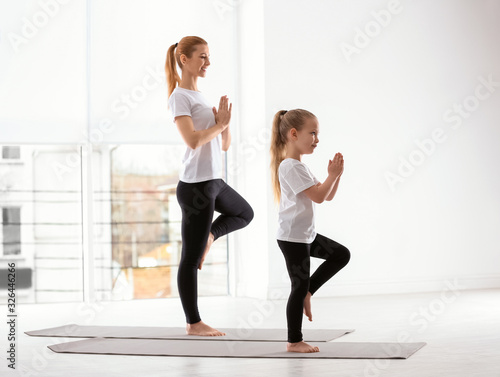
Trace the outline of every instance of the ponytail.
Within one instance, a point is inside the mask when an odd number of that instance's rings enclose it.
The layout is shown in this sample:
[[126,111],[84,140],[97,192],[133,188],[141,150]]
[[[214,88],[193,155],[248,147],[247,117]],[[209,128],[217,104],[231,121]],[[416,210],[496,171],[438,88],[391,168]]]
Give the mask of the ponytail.
[[176,61],[174,52],[177,45],[177,43],[170,46],[167,52],[165,67],[166,76],[168,87],[168,96],[169,98],[177,85],[180,84],[180,78],[177,72],[176,65]]
[[165,65],[165,69],[168,88],[168,96],[170,96],[176,87],[182,81],[177,71],[176,64],[182,69],[182,64],[180,58],[181,55],[186,55],[187,58],[191,58],[198,45],[207,45],[207,42],[202,38],[194,36],[188,36],[181,39],[179,42],[172,45],[168,48]]
[[286,139],[284,140],[281,134],[280,129],[280,125],[282,120],[284,116],[287,112],[286,110],[279,110],[275,115],[273,119],[272,125],[271,148],[270,146],[271,161],[270,165],[271,169],[271,175],[274,198],[275,202],[280,202],[281,194],[278,169],[280,164],[284,160],[286,151]]
[[276,113],[273,119],[272,126],[271,147],[270,145],[271,164],[270,162],[272,184],[275,202],[279,202],[281,197],[281,192],[279,178],[279,167],[281,163],[285,158],[288,133],[294,127],[297,131],[301,130],[306,120],[310,118],[315,118],[314,114],[306,110],[300,109],[289,110],[281,110]]

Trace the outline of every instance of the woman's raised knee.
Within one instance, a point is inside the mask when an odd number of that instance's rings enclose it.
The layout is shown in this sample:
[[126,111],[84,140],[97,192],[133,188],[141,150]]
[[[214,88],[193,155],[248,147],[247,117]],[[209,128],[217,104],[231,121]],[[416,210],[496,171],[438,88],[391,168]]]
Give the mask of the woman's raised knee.
[[248,206],[247,210],[243,212],[242,217],[245,221],[246,221],[247,225],[252,221],[254,217],[254,213],[253,209],[249,206]]

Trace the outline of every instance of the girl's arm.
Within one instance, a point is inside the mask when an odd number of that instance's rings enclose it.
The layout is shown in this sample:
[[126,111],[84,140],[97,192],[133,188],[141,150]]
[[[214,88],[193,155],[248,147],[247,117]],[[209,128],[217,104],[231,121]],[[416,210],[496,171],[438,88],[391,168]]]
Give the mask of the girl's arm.
[[[331,191],[328,195],[326,199],[327,201],[331,201],[335,195],[337,191],[340,180],[341,175],[343,174],[344,166],[344,161],[342,156],[341,165],[341,170],[339,176],[338,174],[338,178]],[[334,161],[329,161],[329,167],[333,162]]]
[[303,191],[308,198],[314,202],[319,204],[326,200],[329,194],[339,178],[333,175],[329,175],[325,181],[309,188]]
[[327,179],[323,182],[309,188],[303,191],[309,199],[316,203],[321,203],[326,200],[331,200],[335,194],[337,189],[339,180],[341,175],[343,171],[343,158],[342,154],[338,153],[334,157],[333,161],[329,161],[328,170],[328,175]]
[[339,184],[340,179],[340,175],[339,174],[338,178],[335,183],[329,195],[327,196],[326,201],[331,201],[335,195]]

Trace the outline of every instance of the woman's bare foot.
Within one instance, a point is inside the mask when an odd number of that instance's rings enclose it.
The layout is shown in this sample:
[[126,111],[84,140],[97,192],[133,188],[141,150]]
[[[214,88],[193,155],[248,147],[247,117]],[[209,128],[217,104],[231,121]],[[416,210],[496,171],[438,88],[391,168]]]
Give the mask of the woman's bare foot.
[[312,321],[311,301],[311,299],[312,294],[309,292],[308,292],[305,299],[304,300],[304,311],[303,309],[304,314],[308,317],[309,321]]
[[198,268],[200,271],[202,268],[202,266],[206,256],[208,253],[214,241],[214,236],[210,231],[209,235],[203,255],[199,265]]
[[209,326],[202,321],[201,321],[194,324],[187,324],[186,327],[186,332],[188,335],[207,336],[222,336],[226,335],[226,334],[215,329]]
[[319,352],[319,348],[314,346],[309,345],[309,344],[302,341],[301,342],[293,343],[287,343],[287,352],[291,352],[310,353]]

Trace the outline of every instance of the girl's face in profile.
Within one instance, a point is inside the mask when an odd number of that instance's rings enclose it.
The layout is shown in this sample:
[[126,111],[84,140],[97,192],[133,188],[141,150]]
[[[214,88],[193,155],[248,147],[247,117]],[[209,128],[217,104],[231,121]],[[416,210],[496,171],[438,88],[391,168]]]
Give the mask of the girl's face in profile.
[[209,55],[209,49],[207,45],[201,44],[196,46],[196,49],[193,53],[191,58],[186,58],[185,62],[182,69],[184,73],[186,71],[192,75],[196,77],[206,77],[207,69],[210,64]]
[[294,141],[296,142],[296,146],[301,154],[312,154],[317,146],[319,142],[318,136],[319,132],[319,124],[317,118],[308,118],[305,122],[301,130],[296,132],[296,137]]

